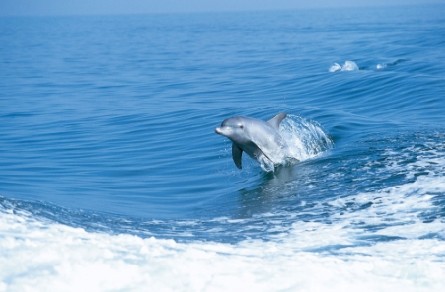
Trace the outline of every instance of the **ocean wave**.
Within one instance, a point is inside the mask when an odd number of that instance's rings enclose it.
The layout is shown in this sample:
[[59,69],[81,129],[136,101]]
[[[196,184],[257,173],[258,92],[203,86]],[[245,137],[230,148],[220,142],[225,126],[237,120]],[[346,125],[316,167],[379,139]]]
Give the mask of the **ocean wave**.
[[426,177],[400,187],[392,187],[373,193],[364,193],[346,198],[339,198],[330,202],[330,207],[345,210],[335,215],[331,223],[296,221],[287,232],[280,232],[269,240],[245,240],[235,244],[197,241],[185,243],[151,237],[145,239],[135,235],[93,232],[35,218],[24,212],[8,209],[0,210],[0,291],[51,290],[76,291],[83,289],[92,290],[138,290],[145,286],[157,290],[178,290],[185,291],[208,290],[221,291],[236,287],[247,287],[259,290],[324,290],[328,287],[335,290],[362,289],[365,282],[368,291],[388,291],[402,288],[407,291],[439,291],[445,288],[443,273],[445,266],[444,223],[439,220],[424,223],[416,214],[432,207],[432,199],[426,193],[437,191],[445,192],[445,182],[443,178]]
[[[282,168],[271,174],[264,174],[250,164],[246,173],[241,174],[236,171],[228,173],[219,173],[220,177],[228,182],[240,179],[257,187],[245,187],[237,193],[217,198],[213,198],[212,202],[202,205],[201,210],[194,210],[196,215],[183,218],[149,218],[135,214],[123,215],[71,208],[67,209],[47,202],[16,200],[0,197],[0,209],[26,213],[30,216],[92,231],[132,234],[143,237],[170,238],[183,242],[206,240],[230,243],[235,243],[250,238],[267,240],[279,234],[289,232],[295,222],[316,222],[327,224],[337,220],[339,214],[351,215],[360,210],[370,208],[377,213],[386,214],[382,209],[374,209],[384,197],[386,201],[396,197],[395,202],[403,202],[401,196],[420,196],[419,201],[424,195],[431,204],[422,209],[413,207],[412,213],[425,222],[445,219],[445,214],[441,208],[444,204],[441,196],[444,192],[443,181],[445,150],[444,145],[437,141],[443,138],[443,134],[438,133],[406,135],[395,137],[373,139],[356,145],[357,151],[337,154],[322,155],[315,159],[309,159],[293,166]],[[382,206],[389,209],[392,203],[387,203]],[[287,122],[292,124],[296,117]],[[349,185],[344,182],[355,182]],[[395,192],[399,195],[388,195]],[[389,215],[384,215],[394,221]],[[416,141],[414,146],[411,141]]]
[[[364,148],[373,148],[371,152],[355,153],[350,159],[330,165],[331,157],[326,157],[315,164],[305,163],[294,168],[297,172],[287,181],[281,181],[280,173],[260,186],[261,192],[255,199],[266,205],[276,205],[273,209],[246,217],[218,217],[172,221],[164,220],[145,220],[138,223],[129,218],[118,220],[109,215],[100,217],[85,213],[87,223],[59,222],[65,217],[73,217],[72,213],[45,204],[39,207],[49,209],[42,213],[35,203],[29,205],[3,198],[0,202],[0,290],[62,290],[67,291],[83,289],[102,290],[112,289],[135,290],[148,286],[158,290],[224,290],[245,285],[258,290],[323,290],[327,287],[336,290],[366,287],[370,291],[388,291],[402,288],[407,291],[442,291],[445,287],[443,272],[445,268],[445,226],[443,208],[443,195],[445,191],[445,147],[442,141],[444,132],[435,132],[376,138],[365,142]],[[328,195],[300,191],[316,184],[323,184]],[[235,238],[241,233],[239,240],[226,242],[216,240],[219,233]],[[354,179],[354,188],[347,188],[340,181]],[[307,173],[312,167],[317,170],[312,174]],[[247,190],[243,197],[253,196]],[[254,206],[247,199],[243,204]],[[349,177],[347,169],[355,174]],[[373,187],[372,180],[379,181]],[[365,188],[357,188],[365,182]]]

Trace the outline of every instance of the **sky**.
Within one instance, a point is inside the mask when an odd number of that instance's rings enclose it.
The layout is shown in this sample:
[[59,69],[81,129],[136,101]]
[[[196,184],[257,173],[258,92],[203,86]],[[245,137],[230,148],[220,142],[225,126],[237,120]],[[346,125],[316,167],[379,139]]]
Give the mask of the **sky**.
[[0,16],[25,15],[73,15],[96,14],[124,14],[157,13],[205,12],[263,10],[288,10],[314,8],[348,7],[351,6],[388,6],[426,4],[427,3],[439,4],[440,3],[445,4],[445,0],[0,0]]

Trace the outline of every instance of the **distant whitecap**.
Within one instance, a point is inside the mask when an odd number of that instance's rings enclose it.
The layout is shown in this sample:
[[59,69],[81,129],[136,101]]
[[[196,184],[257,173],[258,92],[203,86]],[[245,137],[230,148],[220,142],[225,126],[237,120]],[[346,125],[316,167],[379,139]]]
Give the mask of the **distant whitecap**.
[[380,64],[380,63],[376,65],[376,70],[384,70],[387,66],[388,65],[384,63]]
[[348,71],[358,71],[359,69],[358,65],[354,61],[346,60],[343,65],[338,64],[340,63],[335,63],[329,68],[329,72]]
[[329,72],[335,72],[340,71],[342,67],[341,66],[340,64],[336,63],[335,63],[329,68]]
[[345,61],[345,62],[342,67],[341,70],[342,71],[355,71],[359,70],[359,68],[357,64],[353,61]]

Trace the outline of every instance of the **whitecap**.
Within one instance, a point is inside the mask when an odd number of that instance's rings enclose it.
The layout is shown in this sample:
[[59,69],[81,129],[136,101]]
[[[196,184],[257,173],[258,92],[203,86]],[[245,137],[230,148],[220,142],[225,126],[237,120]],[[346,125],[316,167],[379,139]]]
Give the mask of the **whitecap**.
[[329,72],[335,72],[340,71],[342,67],[341,66],[340,64],[336,63],[335,63],[329,68]]
[[335,63],[329,68],[329,72],[348,71],[358,71],[359,69],[359,68],[356,62],[348,60],[346,60],[343,65],[338,64],[340,63]]
[[346,60],[341,69],[341,71],[358,71],[359,69],[358,65],[353,61]]
[[380,63],[376,65],[376,70],[384,70],[387,66],[388,65],[384,63]]

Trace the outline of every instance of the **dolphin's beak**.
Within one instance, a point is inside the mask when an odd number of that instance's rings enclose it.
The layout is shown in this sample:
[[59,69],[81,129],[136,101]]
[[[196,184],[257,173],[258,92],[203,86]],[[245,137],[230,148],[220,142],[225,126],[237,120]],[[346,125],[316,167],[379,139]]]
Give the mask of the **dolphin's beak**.
[[231,134],[232,130],[230,127],[224,126],[220,126],[222,127],[218,127],[215,129],[215,133],[228,137]]

